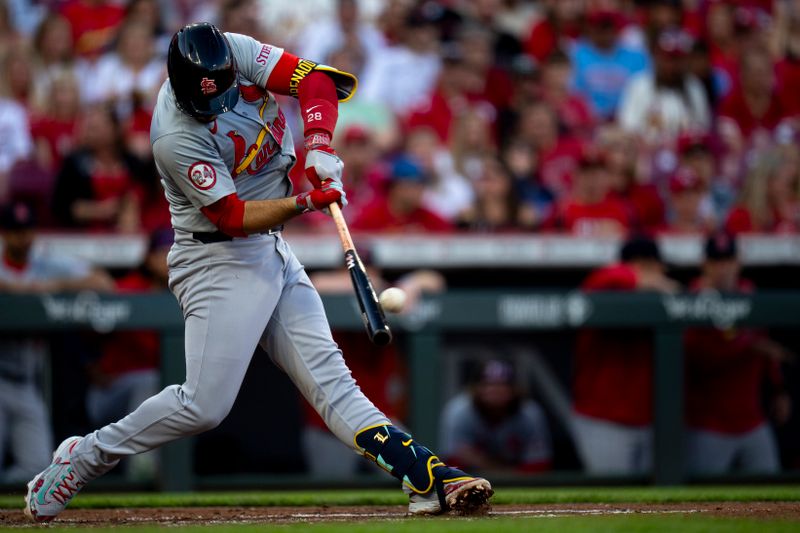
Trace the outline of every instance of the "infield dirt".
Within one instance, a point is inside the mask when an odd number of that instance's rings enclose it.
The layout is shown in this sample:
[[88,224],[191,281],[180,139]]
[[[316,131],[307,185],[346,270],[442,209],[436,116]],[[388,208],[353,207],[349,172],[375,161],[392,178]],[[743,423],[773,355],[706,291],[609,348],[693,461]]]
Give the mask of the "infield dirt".
[[[405,506],[314,506],[308,507],[184,507],[104,509],[78,509],[65,511],[54,524],[96,527],[124,525],[188,525],[221,523],[230,524],[273,524],[342,521],[353,522],[406,519]],[[694,503],[647,504],[553,504],[531,505],[496,505],[489,514],[490,517],[545,517],[641,514],[697,514],[716,517],[737,517],[755,519],[775,519],[800,520],[800,502],[700,502]],[[31,524],[20,509],[0,509],[0,527],[17,527]]]

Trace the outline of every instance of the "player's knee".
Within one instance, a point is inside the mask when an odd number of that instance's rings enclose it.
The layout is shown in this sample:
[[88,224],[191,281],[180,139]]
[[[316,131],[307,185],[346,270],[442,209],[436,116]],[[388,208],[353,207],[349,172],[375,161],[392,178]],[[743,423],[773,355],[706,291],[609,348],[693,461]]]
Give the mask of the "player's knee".
[[227,416],[232,406],[232,402],[230,403],[224,402],[218,398],[214,401],[210,398],[201,397],[196,397],[186,407],[193,433],[198,433],[210,430],[216,428]]

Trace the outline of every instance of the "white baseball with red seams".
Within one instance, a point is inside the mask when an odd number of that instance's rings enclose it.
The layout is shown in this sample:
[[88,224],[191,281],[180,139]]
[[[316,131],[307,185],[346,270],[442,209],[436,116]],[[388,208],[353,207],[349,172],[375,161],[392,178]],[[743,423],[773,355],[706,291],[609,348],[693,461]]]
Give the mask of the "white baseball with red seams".
[[390,287],[380,293],[379,302],[385,311],[393,313],[399,313],[404,309],[407,299],[406,292],[397,287]]

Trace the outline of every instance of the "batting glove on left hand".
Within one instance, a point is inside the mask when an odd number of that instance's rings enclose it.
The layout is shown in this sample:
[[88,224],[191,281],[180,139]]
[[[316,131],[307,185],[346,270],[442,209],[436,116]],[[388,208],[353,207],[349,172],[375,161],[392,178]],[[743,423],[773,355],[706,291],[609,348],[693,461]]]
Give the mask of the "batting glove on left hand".
[[341,183],[329,179],[321,182],[320,187],[307,192],[300,193],[296,198],[296,208],[303,213],[311,211],[321,211],[330,216],[328,206],[336,201],[342,208],[348,204],[347,199]]
[[[318,144],[310,147],[306,154],[305,167],[307,176],[309,173],[309,169],[313,169],[321,182],[328,180],[332,180],[342,184],[343,163],[334,150],[329,146],[325,144]],[[318,183],[312,183],[315,187],[319,187]]]

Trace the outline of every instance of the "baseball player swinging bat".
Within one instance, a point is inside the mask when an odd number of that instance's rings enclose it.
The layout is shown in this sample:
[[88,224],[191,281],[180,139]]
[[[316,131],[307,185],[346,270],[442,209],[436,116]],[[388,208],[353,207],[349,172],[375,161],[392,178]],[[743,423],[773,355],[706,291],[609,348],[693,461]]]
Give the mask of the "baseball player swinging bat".
[[[29,481],[24,512],[37,523],[54,520],[85,485],[114,468],[121,458],[143,453],[180,438],[207,431],[223,421],[232,407],[257,346],[261,347],[289,377],[339,440],[398,479],[408,499],[408,513],[418,515],[447,513],[480,514],[487,511],[493,491],[490,482],[445,464],[428,448],[397,427],[369,401],[352,376],[331,334],[321,299],[282,234],[283,224],[304,213],[329,209],[337,223],[369,335],[376,344],[386,344],[392,337],[338,208],[347,203],[341,180],[343,164],[329,144],[338,118],[338,103],[352,97],[358,82],[353,75],[297,56],[244,35],[222,32],[210,23],[192,23],[178,30],[169,44],[167,67],[169,79],[161,87],[152,119],[151,141],[155,163],[163,182],[176,238],[169,255],[169,284],[184,313],[186,380],[166,387],[120,420],[83,436],[68,437],[56,448],[52,463]],[[298,98],[302,110],[307,168],[314,170],[317,188],[294,195],[288,173],[296,161],[293,137],[274,93]]]
[[[334,203],[329,206],[330,212],[336,226],[344,252],[345,263],[348,269],[368,336],[375,345],[382,346],[388,345],[392,339],[392,333],[386,321],[384,313],[362,262],[359,257],[340,207]],[[320,181],[313,168],[308,168],[307,177],[312,184],[318,186]]]

